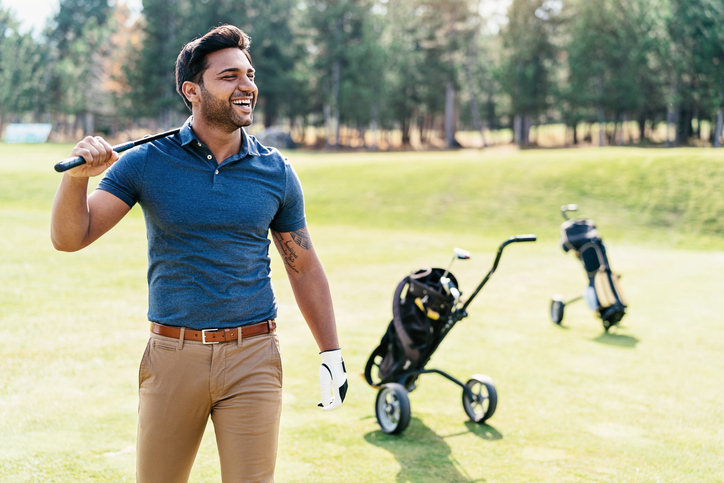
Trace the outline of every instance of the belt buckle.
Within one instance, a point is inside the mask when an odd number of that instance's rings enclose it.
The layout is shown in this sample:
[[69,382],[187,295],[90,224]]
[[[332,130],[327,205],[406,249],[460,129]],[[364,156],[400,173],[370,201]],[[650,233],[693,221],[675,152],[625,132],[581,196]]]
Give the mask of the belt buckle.
[[220,329],[203,329],[201,330],[202,334],[202,343],[208,345],[214,344],[218,344],[220,342],[218,341],[214,341],[216,342],[211,341],[207,342],[206,339],[206,333],[209,332],[213,331],[217,331]]

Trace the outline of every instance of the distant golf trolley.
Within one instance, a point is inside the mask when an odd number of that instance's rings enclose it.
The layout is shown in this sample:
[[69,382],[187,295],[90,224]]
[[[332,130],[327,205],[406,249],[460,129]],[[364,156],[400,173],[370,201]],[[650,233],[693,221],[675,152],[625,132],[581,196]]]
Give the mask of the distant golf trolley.
[[583,265],[588,283],[582,295],[567,300],[561,295],[557,294],[552,296],[550,306],[550,314],[552,322],[559,325],[563,322],[565,306],[580,300],[585,300],[595,316],[601,320],[603,327],[606,332],[612,327],[620,322],[626,312],[628,305],[620,285],[620,275],[611,270],[605,247],[593,221],[589,219],[569,219],[567,212],[579,210],[576,204],[561,205],[560,211],[565,221],[560,227],[561,237],[560,243],[564,252],[572,252]]

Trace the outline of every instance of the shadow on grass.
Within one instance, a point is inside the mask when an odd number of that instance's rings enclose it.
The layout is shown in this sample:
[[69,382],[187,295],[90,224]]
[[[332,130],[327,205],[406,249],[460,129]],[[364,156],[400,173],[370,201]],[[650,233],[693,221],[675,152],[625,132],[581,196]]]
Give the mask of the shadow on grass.
[[471,483],[484,482],[484,479],[472,479],[451,456],[451,450],[445,440],[421,422],[418,418],[412,417],[408,428],[400,435],[388,435],[379,430],[365,434],[365,441],[386,450],[393,454],[398,461],[401,469],[397,475],[397,482],[422,482]]
[[469,420],[464,423],[470,432],[485,440],[494,441],[503,439],[503,435],[493,427],[488,424],[479,424]]
[[627,335],[618,334],[607,332],[609,333],[604,333],[597,337],[591,340],[599,343],[625,348],[635,348],[639,341],[639,339],[635,337]]

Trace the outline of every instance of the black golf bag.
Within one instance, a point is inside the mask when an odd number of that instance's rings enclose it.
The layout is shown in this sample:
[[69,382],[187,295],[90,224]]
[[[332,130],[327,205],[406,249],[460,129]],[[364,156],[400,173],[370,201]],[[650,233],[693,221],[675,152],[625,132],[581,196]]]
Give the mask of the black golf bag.
[[[424,268],[406,277],[398,284],[393,297],[393,317],[379,345],[370,356],[370,361],[378,360],[377,375],[378,381],[373,381],[370,371],[372,364],[368,361],[368,368],[365,372],[365,378],[370,385],[376,386],[390,382],[401,382],[404,376],[410,371],[423,368],[438,344],[442,330],[448,320],[455,301],[453,296],[446,294],[440,282],[441,277],[445,274],[445,270],[440,268]],[[404,377],[407,390],[411,390],[417,376]],[[449,271],[446,276],[451,280],[451,285],[457,288],[457,280]]]
[[561,246],[565,252],[572,251],[583,264],[589,283],[582,296],[566,302],[559,296],[554,296],[551,305],[551,315],[553,322],[560,324],[563,318],[565,304],[584,298],[589,306],[602,321],[605,330],[618,323],[625,314],[627,306],[619,281],[620,276],[611,270],[604,245],[593,221],[589,219],[568,219],[565,212],[577,210],[576,205],[564,205],[561,210],[566,221],[561,225]]
[[411,412],[408,394],[416,388],[416,382],[420,375],[434,373],[442,376],[462,388],[462,401],[464,410],[472,422],[481,424],[494,415],[497,405],[497,393],[492,379],[484,374],[474,374],[464,383],[441,369],[425,367],[432,355],[455,324],[468,316],[466,310],[496,270],[504,248],[511,243],[536,241],[536,235],[518,235],[507,239],[499,247],[492,267],[470,296],[464,300],[456,278],[449,271],[455,260],[468,260],[471,253],[456,247],[448,269],[434,268],[423,268],[406,277],[398,284],[393,297],[393,317],[380,343],[371,354],[365,366],[364,375],[366,382],[378,391],[375,403],[376,418],[383,432],[390,434],[399,434],[409,425]]

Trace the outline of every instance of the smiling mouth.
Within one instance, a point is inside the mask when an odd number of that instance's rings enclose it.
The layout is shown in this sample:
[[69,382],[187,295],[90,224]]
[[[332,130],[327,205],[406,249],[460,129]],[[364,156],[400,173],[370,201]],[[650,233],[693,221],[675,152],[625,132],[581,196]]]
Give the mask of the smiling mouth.
[[252,107],[252,98],[242,98],[244,99],[240,99],[232,100],[232,104],[239,106],[244,107],[251,109]]

